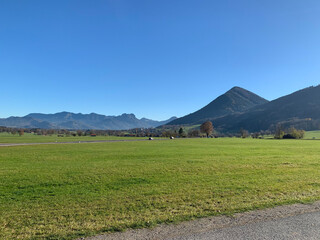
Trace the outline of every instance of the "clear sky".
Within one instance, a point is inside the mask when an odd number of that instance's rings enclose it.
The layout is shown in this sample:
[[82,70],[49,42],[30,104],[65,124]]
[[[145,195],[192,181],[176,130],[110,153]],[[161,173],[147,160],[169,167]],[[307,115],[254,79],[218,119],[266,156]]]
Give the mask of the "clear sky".
[[234,86],[243,87],[269,100],[274,99],[305,87],[320,84],[320,0],[219,0],[93,0],[54,0],[50,1],[38,0],[0,0],[0,117],[22,116],[31,112],[52,113],[63,111],[117,115],[124,113],[134,113],[138,118],[145,117],[161,121],[174,115],[179,117],[199,109]]

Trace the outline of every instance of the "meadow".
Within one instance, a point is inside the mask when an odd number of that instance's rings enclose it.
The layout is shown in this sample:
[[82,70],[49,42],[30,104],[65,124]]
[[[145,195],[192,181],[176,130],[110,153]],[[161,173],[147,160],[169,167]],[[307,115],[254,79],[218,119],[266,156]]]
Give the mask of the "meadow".
[[106,232],[119,231],[129,228],[150,227],[160,223],[171,223],[201,217],[239,212],[299,202],[305,203],[320,199],[320,141],[257,139],[220,138],[216,139],[179,139],[163,141],[117,142],[82,144],[17,146],[0,148],[0,239],[72,239]]
[[[0,133],[0,144],[3,143],[35,143],[58,142],[68,142],[91,141],[99,141],[118,140],[122,140],[145,139],[149,139],[146,137],[128,137],[108,136],[98,136],[94,137],[88,136],[69,136],[59,137],[55,134],[51,135],[37,135],[28,133],[24,133],[24,135],[20,136],[17,134],[14,135],[10,133],[2,132],[4,133]],[[320,139],[320,131],[306,131],[305,134],[304,139],[310,140],[311,139]],[[191,129],[199,125],[195,125],[193,126],[187,127],[184,129],[186,133]],[[273,135],[265,135],[264,138],[273,138]]]
[[128,137],[106,136],[98,136],[94,137],[88,136],[69,136],[59,137],[55,134],[51,135],[37,135],[29,133],[24,133],[24,135],[20,136],[17,134],[14,135],[10,133],[0,133],[0,143],[36,143],[57,142],[68,142],[89,141],[96,141],[117,140],[139,139],[145,139],[147,138],[135,137]]
[[318,130],[316,131],[306,131],[305,134],[304,139],[320,139],[320,131]]

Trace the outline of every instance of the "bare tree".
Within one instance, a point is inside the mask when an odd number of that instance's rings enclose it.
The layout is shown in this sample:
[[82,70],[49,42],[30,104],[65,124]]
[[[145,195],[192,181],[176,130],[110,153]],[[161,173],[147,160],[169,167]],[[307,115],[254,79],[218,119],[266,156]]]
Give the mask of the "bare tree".
[[241,128],[240,130],[240,134],[241,138],[247,138],[249,136],[249,132],[246,130]]
[[188,136],[189,137],[199,137],[200,135],[200,131],[197,129],[191,129],[190,131],[189,129]]
[[282,139],[285,134],[285,133],[282,129],[282,128],[281,124],[277,124],[275,132],[274,138],[278,139]]
[[204,122],[200,127],[200,131],[204,133],[206,133],[206,134],[208,138],[210,134],[211,135],[213,131],[213,126],[211,121],[206,121],[208,122]]

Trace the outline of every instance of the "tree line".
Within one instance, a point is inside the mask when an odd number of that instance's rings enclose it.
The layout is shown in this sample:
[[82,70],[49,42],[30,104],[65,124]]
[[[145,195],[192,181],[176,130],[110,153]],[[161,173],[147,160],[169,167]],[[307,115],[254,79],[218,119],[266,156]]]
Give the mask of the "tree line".
[[189,137],[187,138],[208,137],[236,137],[245,138],[249,137],[256,138],[262,138],[266,135],[273,135],[277,139],[303,139],[305,131],[301,130],[298,130],[292,127],[286,129],[279,123],[273,131],[269,130],[250,133],[246,130],[241,128],[239,132],[227,133],[222,133],[215,130],[211,121],[206,121],[198,127],[190,128],[179,126],[166,126],[155,128],[138,128],[127,130],[94,130],[90,129],[84,130],[52,129],[26,128],[13,128],[0,126],[0,132],[6,132],[13,135],[18,135],[22,136],[26,133],[37,135],[57,135],[58,137],[81,136],[108,136],[131,137],[178,137],[182,138]]

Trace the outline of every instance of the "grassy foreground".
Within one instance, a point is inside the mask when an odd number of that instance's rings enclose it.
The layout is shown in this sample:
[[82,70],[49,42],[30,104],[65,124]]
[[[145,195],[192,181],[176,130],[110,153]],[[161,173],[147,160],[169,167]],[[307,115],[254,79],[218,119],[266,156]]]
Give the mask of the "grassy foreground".
[[145,136],[144,138],[138,137],[127,137],[107,136],[98,136],[94,137],[88,136],[79,136],[57,137],[57,135],[36,135],[28,133],[23,134],[25,135],[19,136],[18,134],[14,135],[7,133],[0,133],[0,143],[36,143],[57,142],[61,142],[92,141],[96,141],[115,140],[136,139],[147,139]]
[[122,230],[126,228],[146,227],[163,222],[174,222],[204,216],[232,213],[282,204],[311,201],[320,199],[320,141],[286,140],[268,140],[234,139],[187,139],[168,141],[120,142],[89,144],[45,145],[0,148],[0,239],[70,239],[105,232]]

